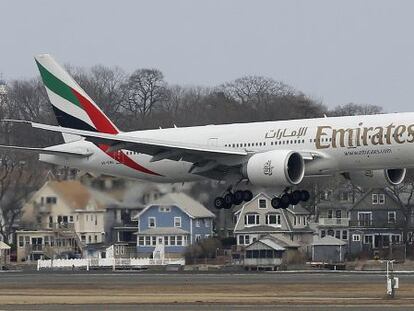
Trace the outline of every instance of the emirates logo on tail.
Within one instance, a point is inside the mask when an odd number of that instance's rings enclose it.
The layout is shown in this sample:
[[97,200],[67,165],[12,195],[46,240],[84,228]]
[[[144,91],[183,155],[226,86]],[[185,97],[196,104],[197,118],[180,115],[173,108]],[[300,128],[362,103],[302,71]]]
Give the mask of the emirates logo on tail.
[[265,162],[263,169],[264,174],[270,176],[271,176],[273,172],[273,168],[274,168],[271,164],[271,160],[267,160],[269,161]]

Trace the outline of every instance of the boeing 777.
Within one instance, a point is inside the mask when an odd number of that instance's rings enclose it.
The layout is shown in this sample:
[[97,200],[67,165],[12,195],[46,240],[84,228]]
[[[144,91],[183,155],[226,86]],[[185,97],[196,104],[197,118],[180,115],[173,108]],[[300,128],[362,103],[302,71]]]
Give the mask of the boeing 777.
[[383,187],[403,182],[407,169],[414,167],[412,152],[414,147],[414,113],[399,113],[363,116],[330,117],[298,120],[261,122],[160,129],[125,132],[120,131],[76,82],[49,54],[34,57],[59,126],[21,120],[7,121],[29,123],[33,128],[62,133],[64,144],[40,148],[1,145],[1,148],[38,152],[41,161],[102,174],[166,183],[193,181],[202,179],[225,180],[229,186],[222,196],[217,197],[214,202],[216,208],[226,208],[252,199],[252,191],[237,189],[245,180],[247,185],[285,190],[275,194],[271,204],[275,208],[283,208],[309,199],[309,192],[301,189],[301,182],[307,177],[320,177],[337,174],[342,174],[358,185],[369,187]]

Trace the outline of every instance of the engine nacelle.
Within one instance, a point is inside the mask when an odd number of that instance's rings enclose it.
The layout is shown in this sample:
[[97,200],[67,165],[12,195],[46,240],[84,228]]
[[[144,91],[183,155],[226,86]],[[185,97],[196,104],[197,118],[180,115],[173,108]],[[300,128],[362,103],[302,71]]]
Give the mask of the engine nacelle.
[[354,172],[350,172],[349,175],[350,178],[353,183],[364,188],[382,188],[390,186],[394,186],[400,184],[404,180],[406,173],[406,169],[385,169],[383,170],[370,170]]
[[284,150],[275,150],[256,154],[250,158],[243,168],[243,175],[254,185],[266,187],[298,185],[301,182],[304,176],[305,168],[303,157],[298,153],[294,151]]

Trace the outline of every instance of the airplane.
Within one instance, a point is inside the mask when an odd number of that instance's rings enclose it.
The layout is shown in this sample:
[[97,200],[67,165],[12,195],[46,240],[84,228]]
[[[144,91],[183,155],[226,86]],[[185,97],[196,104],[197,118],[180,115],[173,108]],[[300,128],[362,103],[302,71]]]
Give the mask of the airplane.
[[64,143],[43,148],[1,145],[0,148],[38,152],[40,161],[79,169],[95,173],[163,183],[185,182],[206,179],[223,181],[229,185],[222,195],[214,199],[215,208],[228,208],[253,198],[252,191],[239,189],[241,184],[283,190],[275,194],[271,202],[273,208],[284,208],[309,199],[310,195],[308,191],[299,187],[305,178],[320,178],[340,174],[349,179],[355,184],[365,187],[383,187],[397,185],[404,181],[407,169],[414,168],[414,158],[411,154],[414,141],[414,113],[399,113],[357,116],[327,117],[310,119],[183,127],[123,132],[112,122],[69,74],[48,53],[34,57],[59,126],[43,124],[25,120],[2,120],[6,122],[18,122],[28,124],[34,128],[63,134]]

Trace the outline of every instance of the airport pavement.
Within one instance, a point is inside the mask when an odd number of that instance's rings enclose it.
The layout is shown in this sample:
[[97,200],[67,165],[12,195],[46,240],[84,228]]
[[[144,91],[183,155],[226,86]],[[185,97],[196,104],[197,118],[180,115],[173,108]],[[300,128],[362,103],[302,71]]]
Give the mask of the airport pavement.
[[0,273],[0,310],[138,310],[199,310],[249,310],[257,308],[264,310],[307,310],[404,310],[414,308],[414,274],[399,274],[401,287],[397,292],[397,300],[385,300],[385,277],[383,273],[247,273],[231,274],[209,273],[153,273],[124,271],[120,272],[106,272],[102,271],[76,272],[16,272]]

